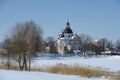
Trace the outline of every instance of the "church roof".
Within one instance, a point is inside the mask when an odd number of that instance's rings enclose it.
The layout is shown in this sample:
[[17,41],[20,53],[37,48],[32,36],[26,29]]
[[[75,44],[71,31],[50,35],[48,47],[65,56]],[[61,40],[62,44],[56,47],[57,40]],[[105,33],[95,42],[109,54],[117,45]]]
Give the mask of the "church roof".
[[73,32],[71,28],[70,29],[70,24],[71,23],[67,22],[66,27],[63,32],[63,33],[72,34],[73,34]]

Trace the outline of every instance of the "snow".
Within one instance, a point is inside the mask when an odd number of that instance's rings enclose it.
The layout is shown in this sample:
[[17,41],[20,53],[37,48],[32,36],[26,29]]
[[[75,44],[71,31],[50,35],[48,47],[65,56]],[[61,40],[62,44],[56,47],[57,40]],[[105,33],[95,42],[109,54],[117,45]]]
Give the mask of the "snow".
[[88,66],[97,68],[101,68],[109,71],[116,72],[120,71],[120,56],[108,56],[94,57],[89,57],[85,58],[77,56],[72,56],[74,57],[39,57],[33,60],[32,67],[36,68],[43,67],[41,68],[57,65],[55,64],[60,64],[60,63],[68,65],[79,65],[85,67],[86,65],[86,67]]
[[49,73],[37,72],[27,72],[23,71],[23,72],[18,71],[4,70],[0,70],[0,80],[107,80],[103,78],[81,78],[83,77],[68,75],[70,76],[66,75],[54,74]]
[[[116,72],[120,71],[120,56],[98,56],[86,57],[74,56],[69,57],[67,56],[55,56],[57,57],[48,55],[47,56],[43,56],[35,58],[34,58],[31,66],[35,68],[41,68],[39,67],[43,68],[53,66],[57,64],[61,64],[62,62],[62,64],[71,65],[79,65],[85,67],[89,67],[87,66],[93,67],[102,68],[109,71]],[[109,80],[104,78],[84,78],[79,76],[71,75],[54,74],[50,73],[38,72],[31,72],[21,71],[23,72],[19,71],[5,70],[0,70],[0,80]]]

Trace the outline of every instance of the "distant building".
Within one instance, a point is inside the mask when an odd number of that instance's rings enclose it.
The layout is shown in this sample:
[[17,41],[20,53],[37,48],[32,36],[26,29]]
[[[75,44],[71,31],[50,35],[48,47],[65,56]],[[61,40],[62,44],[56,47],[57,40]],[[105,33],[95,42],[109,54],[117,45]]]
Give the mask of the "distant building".
[[59,36],[56,43],[57,43],[57,52],[61,54],[67,53],[71,53],[75,52],[76,53],[80,52],[80,38],[76,35],[74,35],[72,29],[70,28],[70,24],[68,21],[65,28],[63,31]]
[[93,45],[98,46],[99,46],[99,43],[97,39],[96,39],[94,40],[93,41]]

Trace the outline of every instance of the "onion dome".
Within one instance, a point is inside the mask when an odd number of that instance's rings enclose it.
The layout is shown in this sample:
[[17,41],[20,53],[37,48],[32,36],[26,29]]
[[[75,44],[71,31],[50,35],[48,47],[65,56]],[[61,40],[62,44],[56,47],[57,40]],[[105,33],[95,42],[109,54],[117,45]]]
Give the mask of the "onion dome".
[[63,33],[68,34],[73,34],[73,32],[71,28],[70,29],[70,24],[71,23],[67,22],[66,27],[63,32]]

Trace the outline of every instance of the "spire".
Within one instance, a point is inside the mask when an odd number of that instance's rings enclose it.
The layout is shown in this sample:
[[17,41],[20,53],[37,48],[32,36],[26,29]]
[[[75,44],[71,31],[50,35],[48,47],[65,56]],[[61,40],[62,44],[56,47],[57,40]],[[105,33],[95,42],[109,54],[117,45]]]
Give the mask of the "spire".
[[69,21],[68,19],[66,25],[70,25]]

